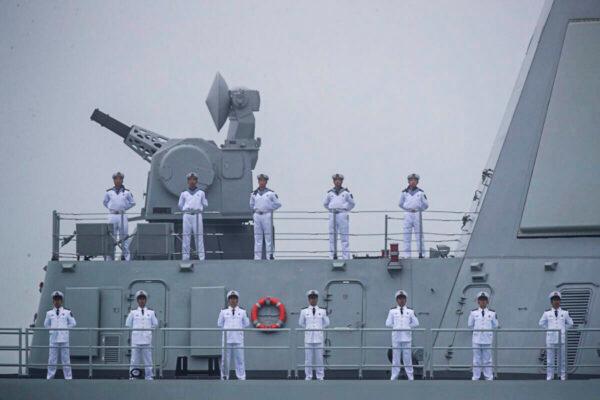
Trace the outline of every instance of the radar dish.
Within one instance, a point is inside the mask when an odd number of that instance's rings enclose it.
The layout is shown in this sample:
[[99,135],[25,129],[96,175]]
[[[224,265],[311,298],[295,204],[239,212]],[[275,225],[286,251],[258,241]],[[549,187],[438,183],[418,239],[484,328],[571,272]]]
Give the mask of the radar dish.
[[230,109],[230,98],[228,85],[218,71],[206,99],[206,104],[212,117],[218,131],[220,131],[227,119]]

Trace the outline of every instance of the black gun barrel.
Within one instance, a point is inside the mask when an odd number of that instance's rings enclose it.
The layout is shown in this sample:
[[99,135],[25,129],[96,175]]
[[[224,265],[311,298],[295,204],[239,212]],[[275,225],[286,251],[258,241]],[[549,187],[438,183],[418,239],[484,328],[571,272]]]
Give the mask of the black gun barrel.
[[90,118],[91,120],[96,122],[100,125],[110,130],[120,136],[126,138],[131,130],[131,126],[128,126],[107,114],[103,113],[99,109],[95,109],[92,114]]

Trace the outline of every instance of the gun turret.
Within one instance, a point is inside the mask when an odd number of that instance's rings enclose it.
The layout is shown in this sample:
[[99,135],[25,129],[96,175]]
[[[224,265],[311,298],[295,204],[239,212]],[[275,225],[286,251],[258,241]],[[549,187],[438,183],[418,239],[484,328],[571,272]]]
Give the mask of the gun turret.
[[124,138],[124,143],[139,155],[145,160],[150,162],[153,155],[162,148],[164,144],[170,140],[168,137],[152,132],[144,128],[134,125],[128,126],[107,114],[103,113],[99,109],[95,109],[90,118],[93,121],[110,130],[120,136]]
[[102,112],[98,109],[95,109],[90,117],[91,120],[96,122],[100,125],[110,130],[125,139],[129,134],[132,128],[117,120],[109,115]]
[[261,140],[254,136],[255,119],[253,113],[260,109],[259,91],[245,88],[235,88],[230,90],[222,76],[218,72],[205,102],[217,129],[221,129],[229,118],[229,129],[224,143],[219,147],[214,142],[197,137],[182,139],[169,138],[136,125],[129,126],[98,109],[93,110],[90,119],[123,138],[125,144],[151,165],[148,176],[145,205],[141,213],[148,222],[173,222],[176,231],[181,232],[181,215],[178,208],[178,199],[181,192],[187,189],[186,174],[194,171],[198,177],[198,186],[206,192],[209,205],[204,216],[205,232],[232,233],[230,241],[218,236],[218,243],[206,237],[205,245],[207,250],[234,249],[225,258],[242,258],[251,257],[253,239],[251,227],[247,224],[252,218],[252,212],[249,207],[248,197],[252,189],[252,171],[256,165]]
[[151,163],[144,214],[146,220],[177,221],[181,220],[181,216],[176,214],[178,197],[187,188],[186,175],[190,172],[195,172],[198,176],[198,185],[206,192],[209,203],[208,211],[216,212],[204,218],[252,218],[247,198],[252,189],[252,172],[257,162],[260,139],[254,137],[254,112],[259,110],[260,100],[259,91],[248,89],[236,89],[230,90],[221,75],[217,73],[206,101],[209,110],[218,130],[222,128],[226,121],[230,120],[228,136],[223,145],[217,146],[214,142],[200,138],[172,139],[136,125],[128,125],[95,108],[91,116],[91,120],[108,129],[124,139],[124,143],[145,160]]

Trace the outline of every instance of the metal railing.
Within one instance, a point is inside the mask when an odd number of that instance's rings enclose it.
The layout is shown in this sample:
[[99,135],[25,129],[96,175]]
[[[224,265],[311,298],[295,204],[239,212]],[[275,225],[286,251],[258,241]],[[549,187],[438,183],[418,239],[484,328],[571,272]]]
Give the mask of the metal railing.
[[[288,338],[288,346],[245,346],[236,347],[245,350],[284,350],[288,353],[289,361],[293,360],[292,348],[292,340],[293,330],[289,328],[267,328],[263,329],[245,328],[234,329],[230,328],[225,329],[223,328],[161,328],[163,343],[166,343],[168,333],[173,332],[215,332],[224,335],[228,332],[260,333],[261,334],[272,332],[282,332],[287,334]],[[170,350],[216,350],[224,352],[228,349],[228,342],[222,339],[222,345],[208,345],[163,345],[162,348],[165,351],[164,358],[166,360],[167,354]],[[290,363],[287,369],[287,379],[292,377],[291,373],[292,369]],[[159,370],[159,375],[163,378],[163,363],[161,363]]]
[[[509,328],[493,329],[488,330],[457,328],[431,328],[432,337],[438,338],[441,333],[466,333],[471,334],[474,332],[493,332],[493,338],[490,348],[492,352],[492,370],[495,378],[502,369],[517,368],[532,369],[544,369],[548,366],[545,364],[507,364],[499,363],[499,352],[504,351],[547,351],[547,349],[552,347],[556,349],[553,365],[554,373],[559,376],[561,370],[561,366],[564,362],[566,371],[569,367],[576,368],[600,368],[600,364],[586,364],[574,362],[575,363],[567,365],[569,360],[563,360],[564,355],[560,348],[566,348],[567,343],[563,342],[563,336],[560,329],[547,329],[539,328],[529,329],[525,328],[513,329]],[[499,337],[507,334],[515,334],[520,333],[535,334],[537,333],[545,335],[550,332],[556,333],[557,339],[557,343],[550,345],[546,344],[539,346],[500,346],[498,343]],[[476,347],[468,346],[455,346],[451,345],[443,346],[435,345],[435,338],[428,343],[431,345],[430,350],[429,376],[433,378],[435,369],[472,369],[474,366],[473,361],[469,364],[436,364],[434,358],[434,354],[439,351],[472,350]],[[576,348],[570,347],[569,350],[575,350],[576,354],[580,350],[593,350],[600,354],[600,346],[584,346],[578,345]],[[600,328],[571,328],[566,330],[565,335],[569,332],[600,332]],[[484,367],[484,365],[478,365],[478,367]]]
[[[333,218],[334,233],[329,233],[327,222],[332,211],[324,210],[277,210],[273,216],[275,231],[275,241],[280,244],[274,251],[277,258],[329,258],[330,250],[327,245],[331,235],[335,237],[334,252],[341,256],[338,242],[342,236],[351,238],[351,256],[385,257],[389,242],[404,242],[404,227],[395,223],[403,220],[405,211],[399,209],[391,210],[356,210],[345,212],[351,215],[351,228],[348,234],[338,232],[336,218]],[[412,248],[409,253],[411,257],[419,256],[421,252],[415,245],[421,240],[428,246],[446,245],[450,248],[470,237],[470,232],[461,228],[461,223],[475,212],[436,210],[426,210],[419,213],[422,227],[420,237],[411,235]],[[95,213],[65,213],[54,211],[52,215],[52,258],[68,260],[87,256],[78,254],[75,248],[79,238],[84,237],[75,230],[75,223],[97,222],[107,223],[107,212]],[[227,221],[209,220],[211,215],[220,214],[214,211],[203,211],[205,231],[201,234],[205,239],[216,240],[225,237],[248,237],[252,232],[231,232],[232,225]],[[98,241],[104,240],[111,244],[113,249],[106,256],[112,257],[116,250],[116,259],[123,255],[123,245],[135,238],[135,224],[130,224],[128,236],[121,232],[98,234]],[[179,247],[184,235],[179,232],[155,234],[173,242],[173,248]],[[235,257],[248,255],[248,251],[224,251],[207,249],[205,255],[220,256],[226,254]],[[127,212],[121,215],[129,217],[129,222],[143,221],[142,215]],[[144,254],[137,250],[136,257],[144,257],[165,256],[161,253]],[[181,256],[181,251],[171,250],[168,255],[168,259],[175,259]],[[371,226],[370,231],[357,231],[353,228],[358,225]],[[463,256],[464,249],[453,249],[449,255]],[[383,230],[375,230],[372,226],[380,226],[382,216],[384,220]],[[322,229],[315,231],[316,222],[321,223]],[[241,225],[252,225],[251,217]],[[181,217],[177,211],[172,217]],[[145,232],[144,237],[154,236]],[[188,235],[197,237],[197,232]],[[195,250],[190,254],[198,255]]]
[[[288,360],[282,363],[287,378],[299,378],[298,370],[307,366],[302,362],[298,362],[298,352],[306,349],[303,338],[305,332],[323,332],[328,338],[323,345],[323,349],[329,352],[348,351],[356,353],[355,362],[332,364],[326,361],[331,356],[325,356],[323,364],[314,364],[310,367],[321,367],[338,370],[357,370],[359,379],[363,378],[363,372],[367,370],[386,370],[395,365],[391,363],[373,363],[368,361],[368,352],[401,349],[393,346],[388,339],[380,345],[369,345],[368,335],[374,333],[386,333],[409,331],[417,335],[417,340],[422,341],[423,345],[411,345],[411,353],[416,350],[423,352],[422,363],[413,365],[414,369],[422,369],[421,378],[434,379],[436,371],[465,371],[473,368],[473,362],[466,364],[436,363],[436,353],[443,351],[471,351],[476,347],[468,346],[439,345],[440,335],[461,333],[470,334],[474,332],[493,332],[493,340],[490,346],[492,353],[492,371],[495,376],[503,369],[546,369],[545,363],[529,364],[500,363],[498,353],[502,351],[539,351],[547,349],[546,343],[538,346],[502,346],[498,344],[498,337],[502,335],[546,333],[555,332],[558,337],[557,349],[566,346],[558,329],[500,329],[488,330],[453,328],[421,328],[411,329],[373,328],[333,328],[321,329],[285,328],[271,329],[171,328],[139,329],[125,328],[0,328],[0,336],[12,336],[17,338],[17,344],[0,346],[0,352],[14,352],[17,356],[17,362],[0,363],[0,367],[16,368],[18,377],[28,376],[31,369],[39,369],[51,366],[61,367],[60,363],[52,364],[40,361],[31,362],[31,351],[56,347],[51,345],[31,344],[31,336],[40,332],[59,331],[67,330],[72,333],[81,332],[87,333],[87,345],[69,345],[70,350],[79,349],[87,349],[86,362],[71,363],[73,369],[87,369],[87,377],[92,379],[96,370],[128,370],[132,367],[145,368],[144,364],[101,362],[97,350],[130,350],[136,347],[132,345],[109,345],[99,344],[99,339],[93,334],[101,332],[117,333],[128,338],[131,331],[153,331],[153,337],[150,347],[153,354],[153,372],[163,378],[170,352],[178,350],[189,352],[193,350],[214,350],[214,354],[220,354],[229,347],[221,339],[218,344],[192,345],[190,340],[190,345],[173,344],[168,335],[175,333],[212,332],[222,335],[227,332],[236,331],[253,334],[264,334],[270,332],[285,333],[287,338],[283,340],[286,344],[241,346],[243,350],[279,351],[285,354]],[[329,335],[354,334],[357,339],[354,345],[328,345]],[[575,368],[594,368],[600,370],[600,364],[574,362],[565,366]],[[582,350],[600,354],[600,346],[587,346],[580,345],[568,349],[577,351]],[[557,351],[554,366],[555,373],[560,373],[562,351]],[[592,332],[600,333],[600,328],[573,328],[566,331]]]
[[[19,330],[19,342],[22,343],[22,337],[24,337],[25,348],[22,350],[26,356],[26,361],[25,365],[19,365],[20,372],[24,366],[27,370],[33,367],[46,367],[53,366],[58,367],[63,364],[35,363],[29,362],[30,354],[32,349],[42,349],[59,348],[59,346],[45,345],[36,345],[30,344],[30,336],[38,332],[42,332],[69,331],[70,333],[83,332],[87,332],[87,345],[69,345],[69,350],[78,349],[87,349],[87,363],[78,363],[70,365],[73,367],[87,367],[88,371],[88,378],[92,378],[94,369],[115,369],[145,368],[145,364],[141,363],[134,365],[130,363],[94,363],[94,350],[99,350],[114,349],[119,350],[123,349],[130,350],[134,349],[136,345],[103,345],[93,344],[94,333],[105,332],[127,332],[128,334],[134,331],[139,332],[149,331],[153,333],[153,337],[151,347],[153,354],[158,347],[156,342],[157,334],[160,328],[148,329],[114,328],[73,327],[75,328],[27,328],[23,330]],[[152,368],[155,372],[161,362],[153,362]],[[11,366],[1,364],[0,366]],[[96,339],[95,343],[99,343]]]
[[[293,329],[299,337],[304,338],[303,332],[323,332],[327,334],[334,333],[332,334],[360,333],[360,346],[332,346],[330,345],[316,348],[333,351],[340,350],[348,350],[359,352],[358,363],[334,364],[313,364],[309,367],[319,367],[345,369],[352,369],[356,368],[358,371],[358,379],[363,379],[363,370],[374,369],[387,369],[394,366],[401,367],[401,365],[387,364],[372,364],[365,361],[367,357],[367,352],[371,350],[399,350],[402,348],[391,345],[379,346],[365,344],[369,333],[379,333],[408,332],[420,334],[428,332],[425,328],[406,329],[378,328],[345,328],[308,329],[302,328]],[[303,363],[298,363],[294,359],[294,376],[298,379],[298,368],[309,366]],[[424,365],[413,365],[413,368],[422,369],[423,373],[422,376],[425,377],[426,366]],[[303,346],[296,343],[294,347],[295,350],[304,350],[310,347]],[[411,345],[410,350],[420,350],[424,351],[425,347]],[[316,349],[313,346],[309,349]]]
[[[476,332],[483,333],[489,332],[493,334],[489,349],[492,353],[492,362],[491,366],[479,365],[476,366],[480,368],[491,367],[493,374],[496,378],[500,367],[511,368],[532,368],[539,369],[544,365],[536,364],[498,365],[498,350],[539,350],[546,349],[546,346],[520,346],[498,347],[498,335],[501,333],[538,333],[557,332],[559,337],[559,342],[558,347],[561,348],[561,340],[560,330],[544,329],[479,329],[457,328],[443,328],[435,329],[431,329],[433,335],[444,333],[467,333],[472,334]],[[436,351],[475,350],[477,347],[469,346],[455,346],[451,345],[445,346],[435,346],[432,340],[430,351],[431,357],[431,361],[429,365],[429,376],[433,379],[435,369],[439,368],[470,369],[475,367],[473,360],[470,364],[435,364],[434,355]],[[560,352],[555,367],[561,366]]]

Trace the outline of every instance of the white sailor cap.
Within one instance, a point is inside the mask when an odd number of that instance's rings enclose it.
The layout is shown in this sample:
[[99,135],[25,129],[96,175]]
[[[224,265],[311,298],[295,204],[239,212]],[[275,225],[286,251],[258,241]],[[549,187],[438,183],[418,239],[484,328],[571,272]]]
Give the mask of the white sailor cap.
[[237,297],[238,298],[240,297],[238,292],[235,290],[230,290],[227,294],[227,299],[228,299],[233,296]]
[[53,293],[52,291],[52,299],[54,299],[56,297],[61,297],[59,298],[64,299],[64,296],[62,292],[58,291],[54,291]]
[[332,174],[332,179],[334,180],[339,179],[344,180],[344,178],[343,174],[337,173],[333,175]]
[[147,298],[148,297],[147,293],[143,290],[138,290],[135,295],[136,301],[139,297],[143,297],[142,296]]
[[408,180],[415,179],[418,181],[419,181],[420,177],[419,175],[415,173],[411,173],[411,174],[407,176],[407,178]]
[[197,179],[198,177],[198,175],[194,172],[193,171],[189,172],[186,176],[187,179],[189,179],[193,177]]
[[408,296],[406,291],[402,290],[398,290],[395,295],[395,298],[397,298],[401,296],[403,296],[407,298]]
[[488,293],[484,291],[479,291],[477,295],[476,300],[478,300],[478,299],[483,297],[484,298],[489,299],[489,295]]
[[122,177],[120,178],[124,179],[124,174],[122,172],[118,171],[114,173],[113,172],[112,179],[115,179],[117,177]]
[[552,291],[549,295],[549,299],[552,300],[552,298],[557,297],[560,299],[562,298],[562,296],[560,292],[558,291]]
[[267,181],[269,180],[269,179],[268,175],[264,174],[263,175],[262,173],[257,176],[257,180],[259,180],[263,179]]
[[313,296],[317,296],[317,297],[319,296],[319,292],[318,291],[313,289],[314,290],[310,290],[306,292],[307,297]]

